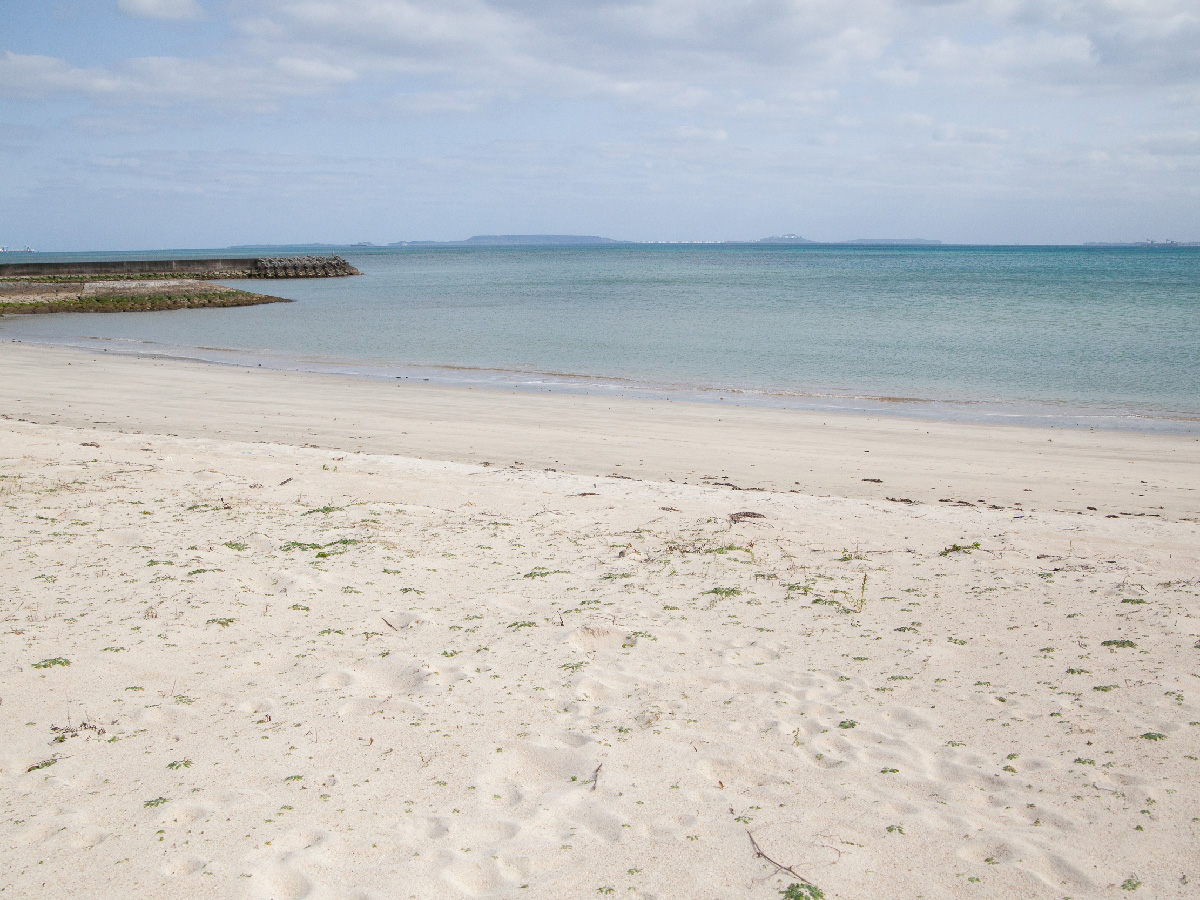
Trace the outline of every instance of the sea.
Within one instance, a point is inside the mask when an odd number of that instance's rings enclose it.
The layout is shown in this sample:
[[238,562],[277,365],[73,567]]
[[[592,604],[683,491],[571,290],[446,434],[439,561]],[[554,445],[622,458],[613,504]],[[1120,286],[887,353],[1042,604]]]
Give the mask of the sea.
[[610,244],[590,246],[496,246],[306,247],[81,254],[5,253],[0,261],[339,254],[363,272],[360,278],[223,282],[292,299],[292,304],[140,313],[19,315],[0,317],[0,341],[65,345],[101,352],[195,359],[227,364],[528,391],[633,397],[1052,427],[1141,430],[1200,435],[1200,247],[1038,247],[719,244]]

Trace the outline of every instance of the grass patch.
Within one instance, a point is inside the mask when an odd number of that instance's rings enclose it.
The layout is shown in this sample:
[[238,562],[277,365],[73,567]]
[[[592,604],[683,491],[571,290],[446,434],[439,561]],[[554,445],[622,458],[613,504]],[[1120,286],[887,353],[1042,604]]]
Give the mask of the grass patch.
[[953,553],[964,553],[969,554],[973,550],[981,548],[981,543],[977,541],[969,545],[962,545],[955,543],[940,552],[939,556],[945,557]]
[[333,512],[341,511],[345,508],[336,506],[327,505],[322,507],[310,509],[301,514],[305,516],[313,514],[323,514],[327,515]]
[[523,577],[529,579],[544,578],[554,574],[571,574],[564,570],[549,570],[544,567],[538,566],[533,569],[529,572],[525,573]]

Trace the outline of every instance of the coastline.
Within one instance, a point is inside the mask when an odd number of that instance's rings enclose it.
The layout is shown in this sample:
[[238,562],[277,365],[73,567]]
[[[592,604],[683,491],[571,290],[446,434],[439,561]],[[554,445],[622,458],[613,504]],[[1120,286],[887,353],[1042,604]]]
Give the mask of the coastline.
[[909,896],[998,898],[1107,896],[1123,884],[1182,898],[1200,850],[1191,818],[1199,801],[1200,707],[1193,698],[1200,589],[1200,441],[1179,436],[1033,429],[406,384],[0,344],[0,496],[6,521],[0,784],[12,801],[0,828],[0,887],[18,895],[397,896],[560,898],[591,895],[776,897],[802,877],[832,898]]
[[274,440],[295,445],[471,463],[520,464],[588,475],[620,474],[640,479],[686,483],[725,482],[742,487],[869,499],[891,496],[931,503],[966,498],[1009,507],[1036,504],[1093,516],[1116,515],[1180,518],[1200,517],[1200,437],[968,423],[762,407],[488,389],[256,368],[12,343],[1,346],[6,377],[0,380],[0,413],[10,418],[88,428],[97,420],[124,430],[243,441]]
[[24,336],[7,338],[11,343],[162,360],[387,381],[427,382],[449,387],[589,396],[615,400],[630,399],[661,402],[712,403],[833,415],[869,416],[943,422],[1075,430],[1098,429],[1112,431],[1200,436],[1200,417],[1161,408],[1123,408],[1028,400],[946,399],[828,391],[807,391],[737,385],[687,384],[639,379],[624,375],[575,373],[528,367],[504,369],[448,364],[401,364],[372,361],[351,362],[211,346],[176,346],[143,339],[106,337],[49,340]]

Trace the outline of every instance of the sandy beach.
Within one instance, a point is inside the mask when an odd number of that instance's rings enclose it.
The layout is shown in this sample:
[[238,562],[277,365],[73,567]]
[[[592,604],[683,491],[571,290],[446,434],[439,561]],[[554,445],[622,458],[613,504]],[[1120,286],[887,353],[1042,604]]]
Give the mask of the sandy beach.
[[0,564],[4,568],[0,654],[0,896],[331,898],[778,898],[927,898],[1197,897],[1200,893],[1200,439],[1183,436],[1019,428],[669,402],[483,390],[241,368],[7,343],[0,350]]

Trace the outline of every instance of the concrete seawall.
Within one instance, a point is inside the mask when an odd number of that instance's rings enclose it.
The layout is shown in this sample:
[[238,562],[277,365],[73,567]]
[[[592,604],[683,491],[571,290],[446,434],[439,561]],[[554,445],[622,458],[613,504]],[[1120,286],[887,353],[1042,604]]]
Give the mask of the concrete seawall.
[[339,277],[362,274],[340,256],[305,256],[220,259],[148,260],[91,261],[0,264],[0,278],[34,278],[83,276],[134,277],[151,275],[206,279],[219,278],[298,278]]

